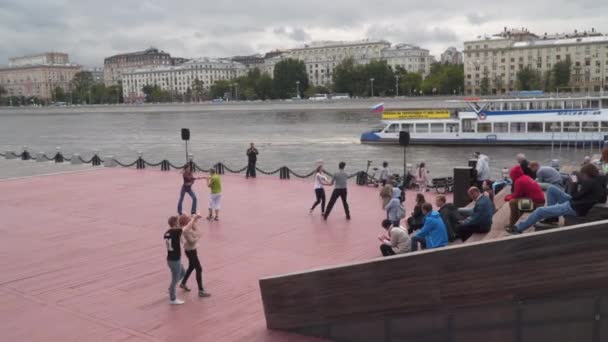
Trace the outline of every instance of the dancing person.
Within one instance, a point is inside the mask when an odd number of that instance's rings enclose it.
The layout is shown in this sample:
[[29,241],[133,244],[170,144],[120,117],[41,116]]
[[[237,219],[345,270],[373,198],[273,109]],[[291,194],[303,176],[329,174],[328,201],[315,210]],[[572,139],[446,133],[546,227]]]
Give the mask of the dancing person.
[[179,225],[184,227],[182,235],[184,238],[184,250],[189,263],[188,267],[182,280],[179,287],[188,293],[190,290],[186,284],[192,272],[196,271],[196,279],[199,291],[198,293],[199,297],[210,297],[209,293],[205,291],[202,282],[202,267],[197,254],[198,241],[200,238],[200,231],[195,223],[187,227],[190,220],[189,216],[183,215],[179,217]]
[[442,247],[448,245],[448,236],[446,227],[439,213],[432,210],[432,206],[429,202],[422,205],[422,211],[425,217],[423,226],[411,239],[411,244],[410,251],[417,251],[419,243],[422,249],[430,249]]
[[318,165],[314,178],[314,189],[316,200],[313,204],[310,210],[310,214],[312,214],[314,210],[319,203],[321,204],[321,214],[323,215],[325,214],[326,196],[324,188],[325,185],[329,185],[327,178],[324,174],[322,165]]
[[404,218],[405,214],[405,210],[400,201],[401,189],[394,187],[392,190],[392,198],[387,204],[384,208],[386,210],[388,219],[392,222],[394,226],[400,226],[400,220]]
[[206,177],[194,177],[192,167],[192,166],[189,162],[184,168],[182,172],[183,184],[180,191],[180,195],[177,208],[178,215],[183,215],[182,206],[184,198],[186,193],[191,197],[192,203],[191,214],[195,214],[197,211],[197,199],[196,195],[192,189],[195,180],[199,179],[203,179]]
[[458,225],[455,229],[455,233],[464,242],[475,233],[486,233],[490,231],[492,224],[495,208],[489,197],[484,194],[476,187],[471,187],[468,191],[468,195],[475,203],[472,214]]
[[389,219],[384,219],[381,224],[384,229],[388,231],[388,235],[381,235],[377,238],[381,241],[380,250],[383,256],[389,256],[406,253],[410,251],[411,244],[409,236],[405,228],[399,226],[395,226]]
[[512,180],[516,190],[511,194],[507,195],[504,200],[509,203],[510,211],[510,218],[509,223],[506,229],[512,229],[515,225],[525,210],[522,206],[528,205],[528,202],[531,207],[526,211],[532,211],[545,205],[545,196],[539,184],[536,182],[529,176],[524,173],[521,166],[514,166],[510,172],[510,177]]
[[349,206],[347,202],[347,186],[348,176],[344,170],[346,165],[346,162],[339,162],[339,170],[333,177],[332,181],[330,185],[335,186],[329,201],[324,215],[323,216],[324,220],[327,220],[338,198],[341,198],[347,220],[351,219],[350,213]]
[[181,227],[177,216],[171,216],[168,220],[169,228],[164,235],[164,239],[167,250],[167,262],[171,275],[171,281],[168,289],[169,293],[170,304],[175,305],[185,304],[183,300],[177,298],[176,291],[176,287],[178,283],[184,276],[186,272],[181,262],[181,246],[182,228],[189,229],[201,216],[195,213],[184,227]]
[[383,210],[391,199],[392,199],[393,191],[394,186],[391,184],[387,184],[383,186],[382,185],[380,192],[380,196],[382,200],[382,208]]
[[[222,189],[220,176],[217,174],[215,169],[210,169],[210,176],[208,179],[208,186],[211,190],[209,198],[209,202],[208,215],[207,220],[212,220],[219,221],[219,214],[221,206]],[[215,211],[215,216],[212,215]]]
[[424,223],[424,215],[422,212],[422,206],[426,201],[424,196],[421,192],[416,195],[415,205],[413,210],[411,216],[407,219],[408,233],[411,234],[415,231],[421,229]]
[[427,191],[428,183],[428,171],[426,168],[426,164],[423,162],[421,162],[418,167],[416,171],[416,175],[415,175],[418,188],[418,192],[423,193]]
[[248,158],[248,162],[246,174],[246,178],[253,177],[251,178],[256,178],[256,168],[257,156],[259,153],[255,146],[253,142],[250,143],[250,147],[246,152],[246,154]]
[[383,167],[381,171],[380,172],[379,179],[383,187],[384,186],[387,184],[387,183],[389,179],[390,171],[388,167],[388,162],[384,161],[382,165]]

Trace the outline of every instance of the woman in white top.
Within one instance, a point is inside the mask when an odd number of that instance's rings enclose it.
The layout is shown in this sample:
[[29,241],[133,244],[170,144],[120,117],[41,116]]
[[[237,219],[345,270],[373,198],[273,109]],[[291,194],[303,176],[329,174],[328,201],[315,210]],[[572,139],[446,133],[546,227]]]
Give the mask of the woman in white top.
[[383,256],[389,256],[406,253],[410,251],[410,238],[406,229],[402,227],[393,225],[392,221],[387,219],[382,221],[382,227],[388,231],[388,236],[384,235],[381,235],[377,238],[381,241],[380,250]]
[[428,183],[428,171],[425,166],[425,162],[421,162],[419,166],[416,171],[415,179],[418,186],[418,192],[424,193],[427,189]]
[[323,215],[325,213],[326,197],[324,189],[324,185],[328,185],[328,181],[326,177],[323,173],[323,166],[319,165],[316,170],[314,178],[314,188],[316,199],[311,208],[310,213],[312,214],[316,206],[321,202],[321,209]]

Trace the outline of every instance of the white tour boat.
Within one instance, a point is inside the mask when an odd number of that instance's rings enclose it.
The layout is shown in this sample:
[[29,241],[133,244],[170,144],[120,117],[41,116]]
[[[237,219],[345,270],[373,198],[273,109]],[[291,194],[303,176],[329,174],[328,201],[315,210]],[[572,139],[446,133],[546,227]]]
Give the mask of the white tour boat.
[[398,143],[400,131],[410,131],[410,144],[455,145],[550,145],[556,143],[600,143],[608,139],[608,96],[603,96],[568,98],[557,97],[518,99],[489,99],[471,98],[449,102],[462,104],[469,107],[461,110],[448,109],[384,110],[382,105],[374,106],[375,111],[382,110],[382,126],[361,135],[361,143]]

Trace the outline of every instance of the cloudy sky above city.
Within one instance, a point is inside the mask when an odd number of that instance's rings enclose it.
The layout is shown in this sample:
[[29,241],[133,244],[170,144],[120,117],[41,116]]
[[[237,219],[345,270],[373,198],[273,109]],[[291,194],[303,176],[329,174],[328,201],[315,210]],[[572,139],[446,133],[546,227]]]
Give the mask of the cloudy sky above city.
[[223,1],[193,0],[155,1],[110,0],[100,1],[78,0],[2,0],[0,4],[0,64],[6,64],[9,57],[49,51],[69,52],[72,61],[88,66],[103,66],[103,58],[114,54],[139,50],[154,46],[181,57],[220,57],[265,52],[275,49],[296,47],[315,40],[385,39],[393,43],[411,43],[430,49],[436,56],[449,46],[462,47],[462,42],[481,35],[499,32],[505,27],[525,27],[538,34],[597,29],[608,34],[608,22],[605,15],[608,11],[608,1],[592,0],[563,1],[555,0],[497,2],[464,0],[460,1],[437,0],[433,1],[388,0],[380,2],[355,0],[309,1],[259,0]]

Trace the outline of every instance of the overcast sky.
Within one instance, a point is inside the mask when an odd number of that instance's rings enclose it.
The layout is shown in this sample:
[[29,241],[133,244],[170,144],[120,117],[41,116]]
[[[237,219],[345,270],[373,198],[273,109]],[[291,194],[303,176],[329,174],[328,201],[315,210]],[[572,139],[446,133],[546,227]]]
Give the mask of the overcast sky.
[[104,57],[119,53],[141,50],[153,46],[180,57],[219,57],[265,52],[273,49],[296,47],[313,40],[346,40],[383,38],[393,43],[412,43],[431,50],[437,56],[450,45],[462,48],[462,41],[473,39],[480,35],[499,32],[505,27],[526,27],[537,34],[594,29],[608,33],[608,0],[499,1],[442,0],[428,1],[393,0],[376,1],[346,0],[240,0],[174,0],[168,1],[96,0],[0,0],[0,64],[6,64],[9,57],[54,50],[69,53],[72,61],[88,66],[102,66]]

